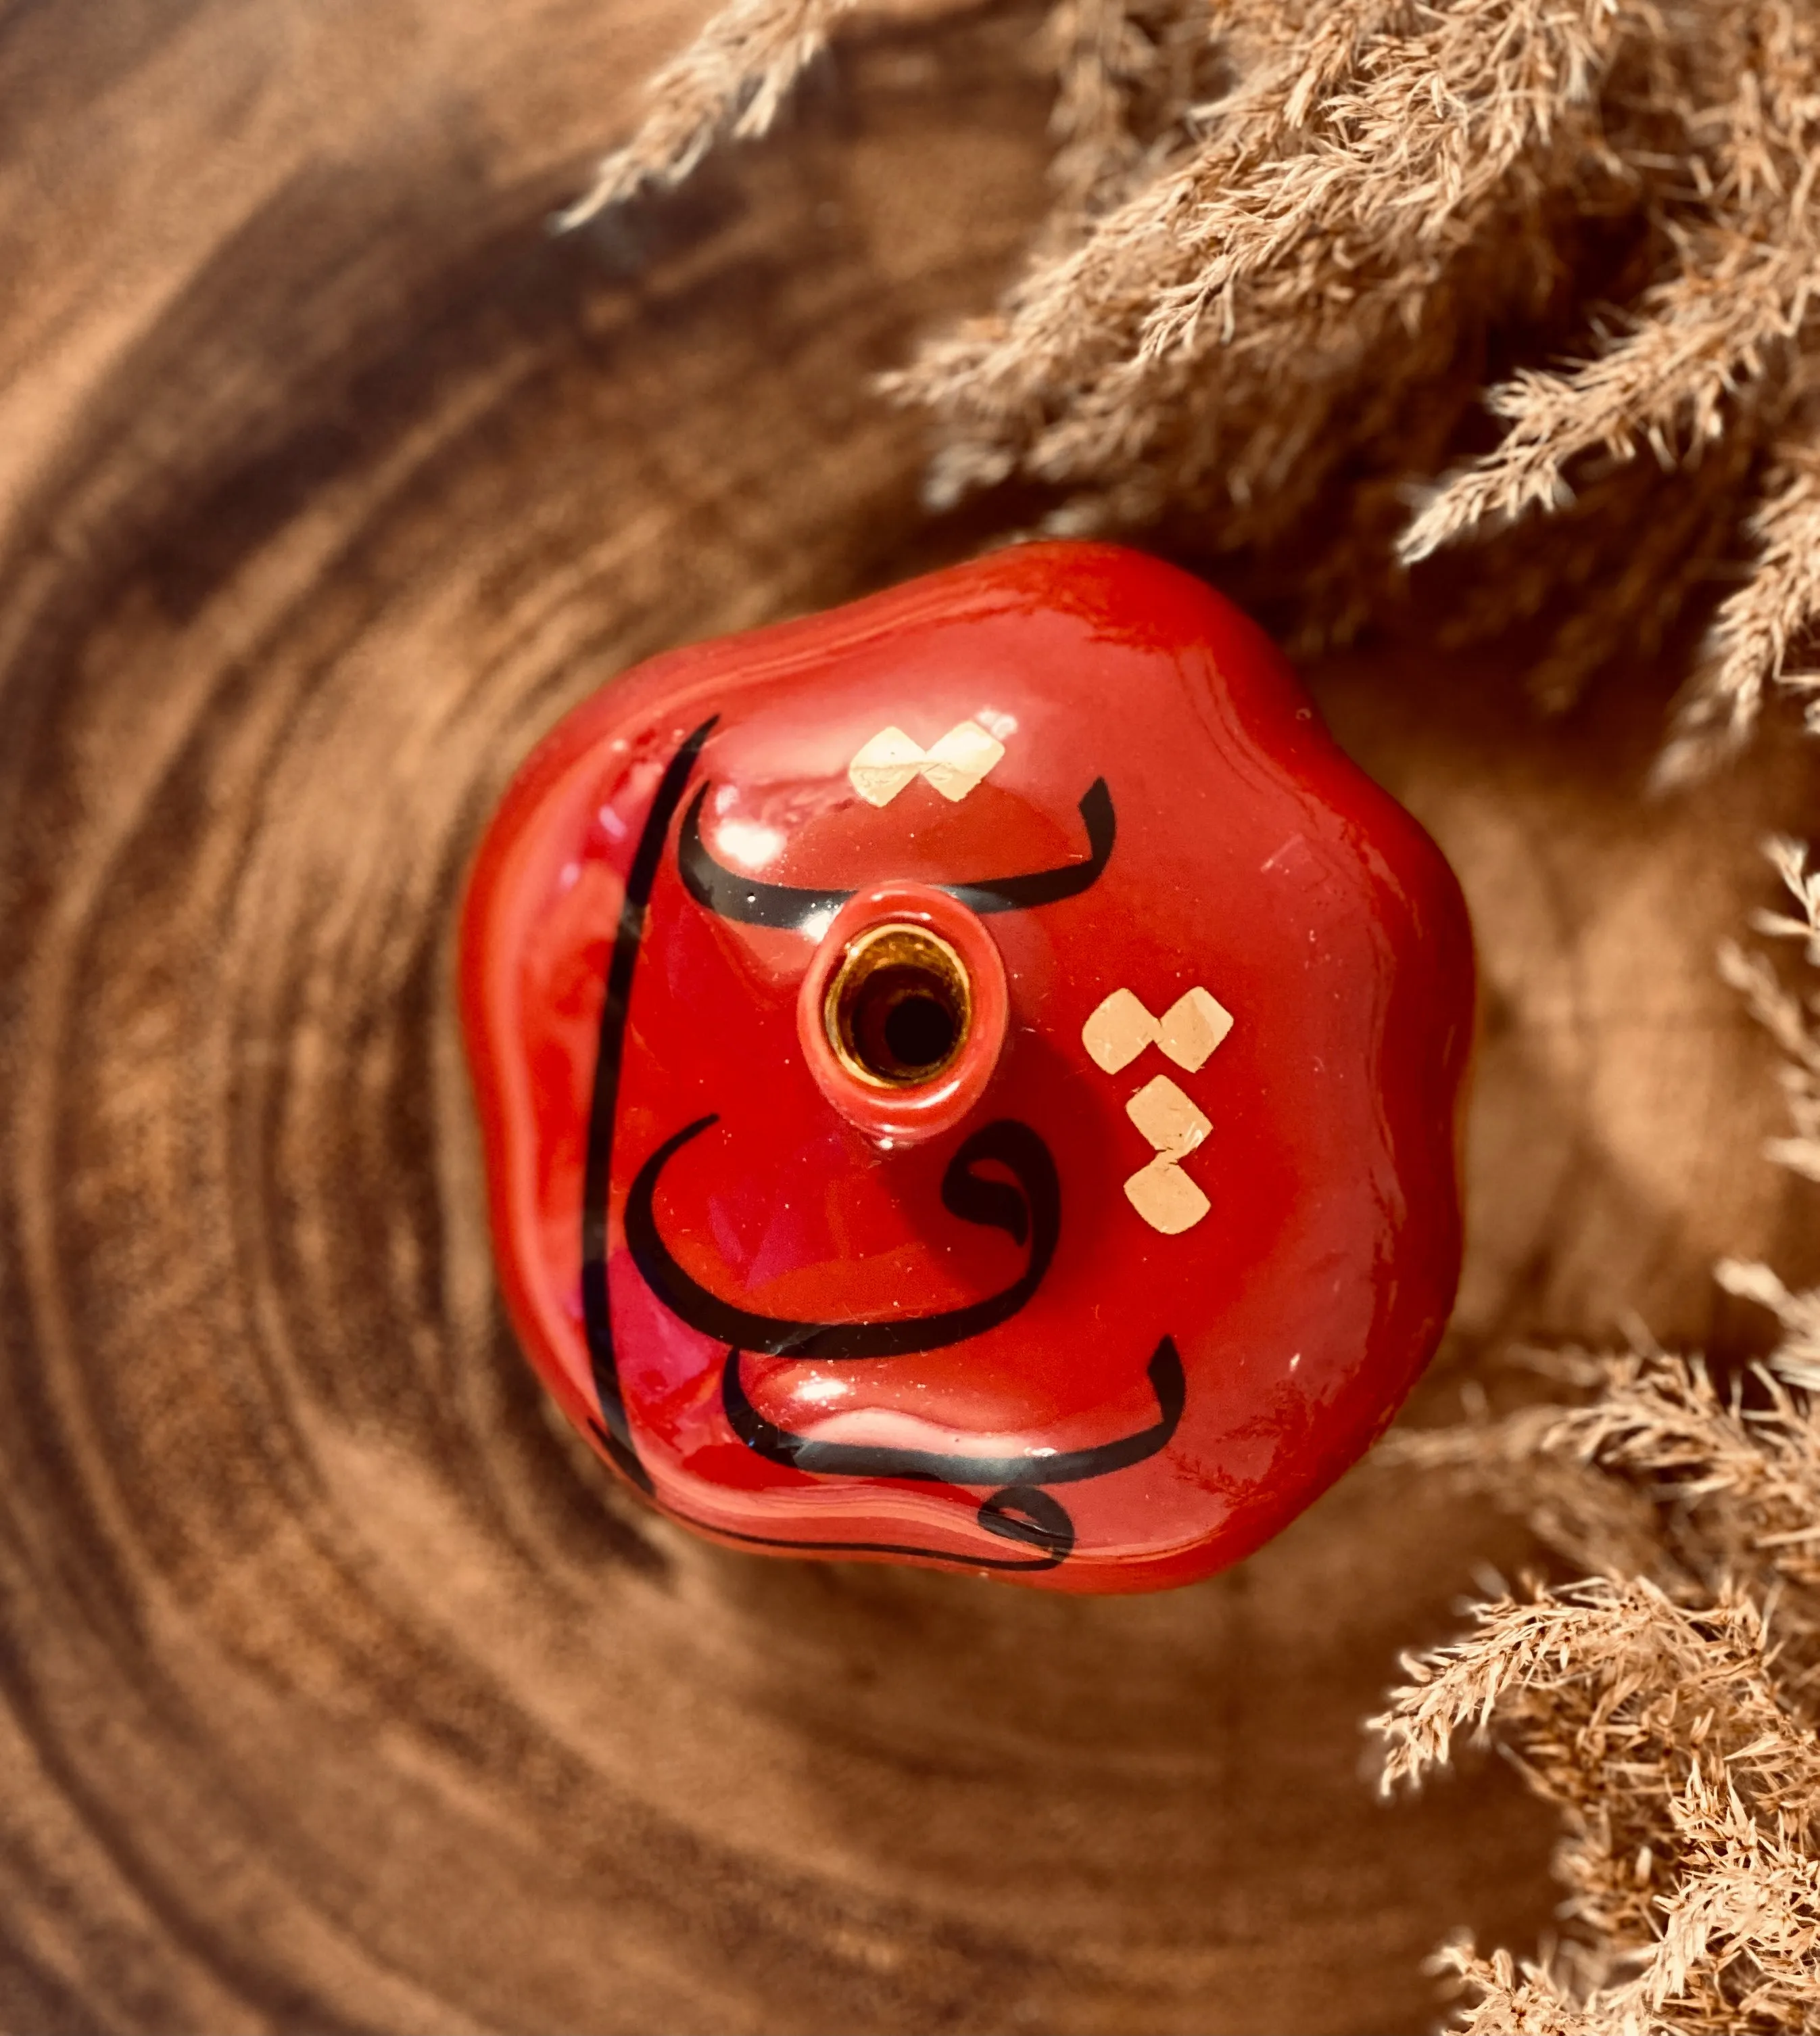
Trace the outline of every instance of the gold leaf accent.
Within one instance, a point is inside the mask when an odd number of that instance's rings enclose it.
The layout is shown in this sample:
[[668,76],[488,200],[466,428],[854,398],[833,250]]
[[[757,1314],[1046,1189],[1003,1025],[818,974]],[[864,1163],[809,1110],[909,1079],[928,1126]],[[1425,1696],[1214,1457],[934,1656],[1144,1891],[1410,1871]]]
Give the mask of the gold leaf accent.
[[1124,1182],[1124,1192],[1140,1217],[1154,1229],[1166,1235],[1178,1235],[1196,1225],[1211,1207],[1208,1197],[1178,1163],[1161,1155]]
[[1211,1130],[1211,1123],[1192,1100],[1169,1076],[1159,1075],[1140,1088],[1126,1104],[1127,1114],[1150,1144],[1166,1158],[1179,1161],[1200,1144]]

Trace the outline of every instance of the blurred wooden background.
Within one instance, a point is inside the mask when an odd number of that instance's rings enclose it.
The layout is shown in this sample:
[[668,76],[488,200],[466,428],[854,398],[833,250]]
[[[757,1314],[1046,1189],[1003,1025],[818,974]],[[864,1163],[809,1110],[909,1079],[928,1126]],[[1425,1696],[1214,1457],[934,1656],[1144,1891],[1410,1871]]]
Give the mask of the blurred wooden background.
[[[1075,1602],[939,1574],[762,1562],[699,1545],[625,1502],[548,1420],[496,1306],[449,990],[453,903],[488,805],[535,736],[618,668],[671,643],[841,599],[985,542],[1016,504],[929,522],[916,507],[921,431],[869,393],[921,330],[987,302],[1041,207],[1046,104],[1026,62],[1037,15],[1021,3],[856,30],[775,139],[714,163],[685,194],[554,243],[541,222],[635,115],[636,83],[696,18],[662,0],[8,0],[0,12],[0,2024],[13,2031],[1413,2031],[1438,2011],[1420,1961],[1453,1929],[1525,1948],[1547,1925],[1549,1822],[1490,1759],[1412,1804],[1374,1800],[1358,1728],[1407,1646],[1445,1634],[1475,1563],[1522,1564],[1523,1536],[1478,1509],[1366,1466],[1252,1563],[1200,1588],[1145,1601]],[[1414,1413],[1443,1419],[1482,1352],[1513,1333],[1604,1337],[1630,1306],[1665,1337],[1747,1346],[1755,1327],[1703,1276],[1717,1251],[1798,1253],[1792,1193],[1755,1156],[1779,1118],[1768,1056],[1712,975],[1713,942],[1770,892],[1754,840],[1812,806],[1808,767],[1786,742],[1694,797],[1651,805],[1639,790],[1669,680],[1639,671],[1553,723],[1530,713],[1515,670],[1401,643],[1311,674],[1342,739],[1429,822],[1464,874],[1482,938],[1488,1016],[1472,1134],[1472,1250],[1458,1325]]]

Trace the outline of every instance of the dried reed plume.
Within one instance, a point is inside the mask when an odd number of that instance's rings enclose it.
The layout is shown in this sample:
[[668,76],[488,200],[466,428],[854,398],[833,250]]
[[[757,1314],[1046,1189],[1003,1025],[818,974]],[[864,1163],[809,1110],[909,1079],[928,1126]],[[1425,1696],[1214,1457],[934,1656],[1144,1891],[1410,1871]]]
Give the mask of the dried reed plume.
[[767,131],[801,71],[823,47],[833,23],[853,7],[856,0],[733,0],[707,24],[696,40],[650,81],[654,110],[631,143],[604,158],[588,190],[556,217],[558,228],[572,228],[646,187],[668,189],[684,179],[720,138],[753,138]]
[[[1774,1311],[1782,1337],[1766,1363],[1722,1384],[1699,1358],[1668,1354],[1647,1344],[1605,1359],[1569,1352],[1536,1361],[1559,1383],[1598,1392],[1582,1404],[1532,1406],[1498,1420],[1392,1438],[1384,1460],[1453,1474],[1525,1512],[1542,1537],[1587,1574],[1579,1583],[1479,1604],[1465,1640],[1405,1661],[1409,1679],[1379,1719],[1388,1787],[1443,1763],[1459,1731],[1494,1732],[1566,1822],[1557,1862],[1569,1936],[1549,1957],[1524,1966],[1453,1945],[1439,1962],[1470,1998],[1463,2028],[1613,2036],[1621,2031],[1811,2031],[1820,2023],[1820,1293],[1792,1293],[1767,1266],[1725,1261],[1720,1281]],[[1820,1181],[1820,998],[1791,993],[1765,956],[1731,946],[1721,964],[1780,1046],[1793,1129],[1769,1156]],[[1809,966],[1820,965],[1820,880],[1795,843],[1768,844],[1797,909],[1758,916],[1759,931],[1802,940]]]
[[[934,420],[932,507],[1013,480],[1048,492],[1050,531],[1166,530],[1297,590],[1291,615],[1306,643],[1391,617],[1416,581],[1453,643],[1528,629],[1539,696],[1560,703],[1614,655],[1654,648],[1726,577],[1660,764],[1666,782],[1695,775],[1746,741],[1772,695],[1820,692],[1797,663],[1820,620],[1820,6],[1760,0],[1056,0],[1041,45],[1056,81],[1051,215],[997,310],[931,343],[887,386]],[[1387,1785],[1431,1770],[1463,1729],[1494,1732],[1564,1815],[1565,1940],[1529,1965],[1453,1946],[1437,1962],[1462,1990],[1461,2027],[1557,2036],[1820,2030],[1820,1291],[1792,1292],[1768,1266],[1724,1262],[1716,1276],[1777,1317],[1782,1339],[1767,1363],[1729,1381],[1645,1340],[1616,1357],[1558,1352],[1545,1366],[1585,1400],[1391,1441],[1385,1458],[1462,1476],[1518,1506],[1582,1581],[1480,1604],[1464,1640],[1415,1660],[1381,1719]],[[735,0],[657,80],[654,111],[567,219],[687,175],[716,138],[759,134],[852,0]],[[1768,1156],[1820,1183],[1820,997],[1791,993],[1765,955],[1729,947],[1721,965],[1780,1046],[1792,1124]],[[1820,880],[1794,843],[1770,844],[1794,907],[1755,922],[1820,967]],[[1424,561],[1471,545],[1451,573]]]
[[[1809,689],[1797,658],[1820,607],[1820,444],[1808,385],[1820,221],[1820,24],[1796,0],[1057,0],[1041,44],[1056,80],[1053,216],[997,311],[930,344],[888,386],[935,420],[933,505],[1015,478],[1051,492],[1047,529],[1138,532],[1154,524],[1295,590],[1285,616],[1304,644],[1343,636],[1406,602],[1413,567],[1455,642],[1532,621],[1537,692],[1558,703],[1612,655],[1660,643],[1721,571],[1736,583],[1713,618],[1661,764],[1665,779],[1691,776],[1747,738],[1773,688]],[[654,81],[653,112],[565,220],[684,177],[717,138],[758,135],[853,0],[734,0]],[[1468,568],[1440,576],[1417,562],[1471,540],[1479,548]],[[1536,518],[1566,515],[1571,542],[1536,541]]]

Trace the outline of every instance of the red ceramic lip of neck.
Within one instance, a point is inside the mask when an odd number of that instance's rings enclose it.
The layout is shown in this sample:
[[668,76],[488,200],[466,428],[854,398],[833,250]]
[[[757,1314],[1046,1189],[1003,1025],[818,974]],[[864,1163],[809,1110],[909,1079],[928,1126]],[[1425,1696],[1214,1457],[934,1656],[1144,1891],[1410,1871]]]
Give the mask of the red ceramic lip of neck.
[[[978,914],[944,892],[911,880],[881,882],[857,892],[838,911],[819,944],[800,988],[797,1005],[798,1037],[810,1070],[827,1099],[847,1121],[880,1144],[918,1143],[959,1125],[975,1107],[997,1069],[1008,1025],[1008,997],[1004,965],[996,944]],[[868,931],[889,924],[925,929],[953,950],[968,978],[971,999],[970,1021],[958,1054],[938,1074],[922,1083],[883,1087],[863,1080],[843,1065],[827,1035],[824,1013],[828,985],[850,948]]]

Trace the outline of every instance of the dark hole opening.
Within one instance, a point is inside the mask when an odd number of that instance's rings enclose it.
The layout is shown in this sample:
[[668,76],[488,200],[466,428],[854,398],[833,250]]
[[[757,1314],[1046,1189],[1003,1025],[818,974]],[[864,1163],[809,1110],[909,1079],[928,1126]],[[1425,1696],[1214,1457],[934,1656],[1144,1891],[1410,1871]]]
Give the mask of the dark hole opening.
[[933,997],[913,993],[895,1005],[885,1019],[884,1034],[887,1048],[907,1067],[929,1067],[937,1065],[948,1055],[954,1044],[956,1029],[953,1014]]
[[823,1020],[829,1043],[847,1073],[876,1086],[916,1086],[938,1078],[955,1061],[967,1042],[972,1017],[971,986],[959,956],[940,936],[917,924],[887,922],[867,929],[849,943],[824,994]]
[[852,1043],[857,1058],[872,1073],[887,1080],[906,1081],[923,1078],[939,1069],[953,1056],[959,1040],[962,1018],[948,985],[933,972],[914,965],[896,964],[878,968],[866,977],[853,999],[850,1018]]

